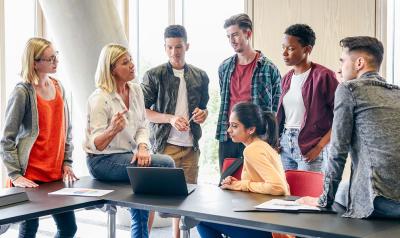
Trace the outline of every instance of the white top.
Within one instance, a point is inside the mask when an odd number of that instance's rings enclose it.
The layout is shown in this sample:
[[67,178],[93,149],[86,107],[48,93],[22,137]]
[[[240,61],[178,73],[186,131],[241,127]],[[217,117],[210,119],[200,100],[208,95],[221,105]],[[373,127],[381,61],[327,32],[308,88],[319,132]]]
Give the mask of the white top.
[[290,88],[283,98],[283,106],[285,113],[285,128],[293,128],[300,129],[304,119],[305,107],[303,98],[302,93],[302,88],[304,83],[310,74],[311,68],[304,73],[296,75],[293,73],[291,81]]
[[150,145],[149,140],[148,122],[145,116],[145,110],[143,94],[140,86],[136,83],[128,82],[129,89],[129,109],[124,115],[127,122],[126,127],[115,136],[105,150],[101,151],[97,150],[94,144],[95,138],[104,132],[110,123],[112,116],[118,112],[125,111],[126,107],[120,95],[116,92],[108,93],[100,89],[96,89],[91,95],[88,100],[87,109],[87,119],[86,136],[84,144],[84,149],[87,153],[98,154],[107,154],[129,152],[136,152],[137,146],[138,144],[143,143]]
[[[187,93],[186,82],[184,78],[184,69],[179,70],[173,69],[174,76],[180,79],[177,102],[175,110],[175,116],[181,116],[189,120],[188,98]],[[170,133],[167,143],[179,146],[189,147],[193,147],[193,138],[192,134],[190,130],[183,132],[179,131],[172,127]]]

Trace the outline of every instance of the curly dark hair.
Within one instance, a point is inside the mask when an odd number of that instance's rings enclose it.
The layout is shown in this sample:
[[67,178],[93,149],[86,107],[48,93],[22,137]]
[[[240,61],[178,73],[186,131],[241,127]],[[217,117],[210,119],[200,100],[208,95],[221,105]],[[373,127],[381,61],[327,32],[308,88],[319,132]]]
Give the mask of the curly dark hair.
[[312,28],[308,25],[304,24],[295,24],[290,26],[285,30],[284,34],[297,37],[299,39],[299,43],[304,47],[305,46],[314,46],[316,38],[315,33]]

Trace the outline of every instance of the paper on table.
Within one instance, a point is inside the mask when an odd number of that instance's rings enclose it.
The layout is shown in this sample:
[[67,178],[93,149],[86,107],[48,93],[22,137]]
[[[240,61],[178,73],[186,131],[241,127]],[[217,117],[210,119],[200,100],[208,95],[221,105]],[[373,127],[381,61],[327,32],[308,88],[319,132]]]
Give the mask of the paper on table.
[[65,188],[49,193],[49,195],[64,195],[79,196],[98,197],[105,195],[114,191],[115,190],[105,190],[86,188]]
[[258,205],[254,207],[257,209],[264,210],[286,210],[290,211],[305,210],[319,211],[321,210],[317,207],[299,204],[294,201],[290,201],[279,199],[273,199]]

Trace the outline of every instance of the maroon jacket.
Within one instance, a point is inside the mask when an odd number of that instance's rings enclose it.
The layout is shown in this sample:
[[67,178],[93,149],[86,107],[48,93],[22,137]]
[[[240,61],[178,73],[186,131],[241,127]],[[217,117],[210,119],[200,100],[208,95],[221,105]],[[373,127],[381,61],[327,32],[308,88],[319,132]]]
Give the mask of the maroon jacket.
[[[338,82],[334,72],[323,66],[318,64],[312,63],[311,71],[302,88],[302,94],[305,106],[305,112],[304,119],[301,126],[298,141],[301,153],[304,155],[310,151],[331,128],[333,119],[334,98],[335,92]],[[283,131],[285,122],[285,114],[282,102],[283,98],[290,88],[291,80],[294,70],[290,70],[284,77],[282,81],[282,93],[279,100],[277,115],[277,120],[279,128],[279,134],[281,135]]]

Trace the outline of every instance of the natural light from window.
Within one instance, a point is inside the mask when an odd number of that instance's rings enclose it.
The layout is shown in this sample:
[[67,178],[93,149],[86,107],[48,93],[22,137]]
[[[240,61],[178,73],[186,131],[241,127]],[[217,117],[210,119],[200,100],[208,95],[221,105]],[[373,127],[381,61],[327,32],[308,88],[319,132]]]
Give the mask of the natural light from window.
[[[140,80],[145,72],[149,69],[165,62],[166,58],[164,51],[164,47],[163,34],[164,30],[168,24],[168,1],[151,0],[139,1],[138,16],[138,48],[136,49],[136,44],[134,44],[132,51],[139,53],[139,59],[135,59],[137,62],[138,79]],[[132,30],[136,25],[130,25]],[[131,22],[135,22],[134,18]]]
[[[6,34],[4,34],[5,46],[5,58],[4,60],[5,78],[0,80],[4,80],[3,85],[5,86],[6,102],[10,94],[15,87],[16,83],[20,81],[21,59],[22,54],[26,42],[29,38],[34,36],[35,12],[35,0],[4,0],[4,26]],[[2,186],[4,185],[5,173],[3,166],[0,170],[0,181]],[[4,115],[2,112],[0,115]]]
[[215,138],[216,127],[217,123],[220,103],[219,90],[218,68],[222,61],[235,53],[232,49],[226,36],[226,32],[223,26],[226,19],[235,14],[244,12],[244,0],[221,0],[217,1],[209,0],[203,0],[201,1],[184,1],[183,22],[188,34],[188,41],[190,46],[186,56],[187,63],[192,64],[206,71],[210,79],[209,90],[210,99],[208,105],[209,115],[206,121],[202,126],[203,134],[200,144],[201,156],[199,164],[200,168],[199,175],[199,182],[212,183],[217,183],[219,178],[218,157],[218,142]]
[[28,39],[34,36],[35,25],[35,0],[5,0],[5,33],[5,54],[6,84],[6,91],[7,97],[11,92],[18,81],[20,81],[21,58],[24,47]]

